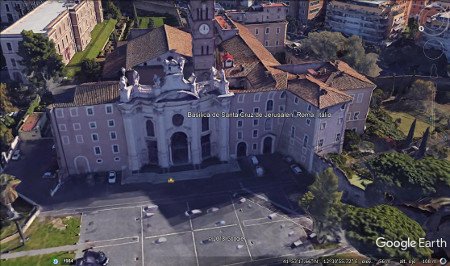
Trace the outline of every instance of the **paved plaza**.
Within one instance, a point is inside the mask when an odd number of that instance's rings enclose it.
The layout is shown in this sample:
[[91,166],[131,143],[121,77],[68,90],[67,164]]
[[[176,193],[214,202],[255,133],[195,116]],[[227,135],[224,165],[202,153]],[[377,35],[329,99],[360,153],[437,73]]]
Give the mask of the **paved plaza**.
[[[84,212],[82,216],[82,221],[80,243],[91,243],[95,250],[102,250],[110,259],[111,265],[217,265],[242,264],[254,261],[261,262],[270,259],[299,255],[312,248],[308,241],[304,226],[309,227],[311,222],[304,217],[300,216],[293,218],[281,213],[277,213],[260,203],[261,199],[250,194],[223,193],[212,196],[199,197],[186,200],[169,200],[141,205],[107,208]],[[203,213],[188,217],[184,214],[186,210],[200,209]],[[300,239],[304,244],[296,248],[291,248],[291,244]]]

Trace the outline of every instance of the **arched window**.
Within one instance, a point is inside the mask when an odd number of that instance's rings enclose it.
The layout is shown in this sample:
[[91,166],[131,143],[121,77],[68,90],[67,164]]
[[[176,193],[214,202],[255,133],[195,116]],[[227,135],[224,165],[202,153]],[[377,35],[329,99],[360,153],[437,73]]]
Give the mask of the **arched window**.
[[266,104],[266,111],[273,111],[273,100],[268,100]]
[[286,98],[286,93],[287,92],[283,91],[280,96],[281,100],[282,99]]
[[146,122],[146,126],[147,136],[152,137],[154,137],[155,136],[154,125],[152,121],[151,120],[147,120]]

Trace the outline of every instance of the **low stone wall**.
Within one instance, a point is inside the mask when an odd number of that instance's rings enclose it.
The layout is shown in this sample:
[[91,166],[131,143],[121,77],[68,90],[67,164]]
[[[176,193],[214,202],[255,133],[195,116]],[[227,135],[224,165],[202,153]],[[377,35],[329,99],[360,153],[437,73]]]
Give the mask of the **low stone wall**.
[[336,166],[330,161],[326,159],[315,154],[313,158],[313,168],[312,173],[320,173],[331,167],[338,178],[338,189],[343,192],[343,196],[342,200],[351,204],[363,207],[367,206],[364,190],[351,184],[348,180],[348,178],[343,170]]

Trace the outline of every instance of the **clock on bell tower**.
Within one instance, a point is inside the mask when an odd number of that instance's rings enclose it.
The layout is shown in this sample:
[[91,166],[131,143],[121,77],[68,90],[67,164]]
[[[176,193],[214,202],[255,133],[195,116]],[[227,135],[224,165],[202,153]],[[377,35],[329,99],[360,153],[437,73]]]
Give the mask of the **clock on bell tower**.
[[213,0],[191,0],[189,3],[189,21],[192,38],[192,48],[193,58],[194,72],[200,82],[201,81],[208,79],[210,74],[210,70],[212,66],[215,66],[215,31],[214,27],[215,7],[214,9],[215,1]]

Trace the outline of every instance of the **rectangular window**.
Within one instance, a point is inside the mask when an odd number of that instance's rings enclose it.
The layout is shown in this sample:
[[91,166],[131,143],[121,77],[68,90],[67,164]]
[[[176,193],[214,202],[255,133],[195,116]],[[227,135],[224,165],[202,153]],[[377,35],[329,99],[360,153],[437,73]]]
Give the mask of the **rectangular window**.
[[56,109],[55,112],[57,118],[64,118],[64,113],[62,109]]
[[312,106],[309,104],[308,103],[307,111],[310,112],[312,111]]
[[297,104],[298,104],[299,100],[300,99],[296,96],[294,99],[294,103]]
[[341,138],[341,134],[339,132],[336,136],[335,142],[336,140],[336,142],[340,141]]
[[254,119],[253,121],[253,125],[256,126],[258,125],[259,120],[258,119]]
[[342,124],[343,122],[343,118],[339,118],[338,121],[338,125]]
[[326,123],[321,123],[320,126],[320,130],[324,130],[326,127]]
[[254,113],[259,113],[259,108],[257,107],[254,108]]
[[265,29],[265,34],[269,34],[270,30],[269,26],[268,28],[267,26]]
[[67,131],[67,129],[66,124],[59,124],[58,126],[60,131]]
[[318,143],[318,146],[321,147],[323,146],[324,140],[322,139],[320,139]]
[[354,94],[348,94],[352,97],[351,104],[353,104],[355,96]]
[[120,157],[116,157],[115,156],[114,161],[120,161]]
[[257,150],[257,145],[255,142],[252,146],[253,150]]
[[112,114],[113,112],[113,110],[112,105],[106,105],[105,108],[106,114]]
[[291,128],[291,132],[290,137],[293,138],[295,137],[295,128],[293,125]]
[[69,113],[70,111],[70,116],[73,117],[77,117],[78,115],[78,108],[74,107],[76,108],[70,108]]
[[94,134],[91,134],[92,141],[96,142],[100,139],[99,138],[97,133],[92,133]]
[[355,112],[353,116],[353,120],[358,120],[359,118],[359,116],[360,112]]
[[84,140],[82,135],[76,135],[75,138],[76,138],[76,142],[80,144],[85,142],[84,141]]
[[254,96],[254,102],[259,102],[260,100],[261,93],[256,93]]
[[239,109],[237,110],[239,115],[241,113],[243,112],[243,109]]
[[265,42],[265,46],[268,47],[269,45],[269,41],[267,39]]
[[279,46],[279,41],[277,39],[276,44],[276,46]]
[[70,144],[69,137],[67,136],[62,136],[62,143],[65,145],[69,145]]
[[358,103],[362,103],[363,97],[363,93],[358,93],[356,102]]
[[11,43],[7,43],[7,49],[10,51],[12,51],[12,47]]
[[94,154],[97,155],[101,155],[101,148],[99,146],[95,146],[94,149]]
[[255,31],[255,35],[259,35],[259,29],[256,28]]
[[277,27],[276,32],[278,35],[280,33],[280,29],[281,28]]
[[116,140],[117,139],[117,135],[115,131],[111,131],[113,132],[110,132],[110,139],[112,140]]
[[286,111],[285,110],[285,106],[284,105],[280,105],[279,107],[279,111],[282,112]]
[[238,139],[242,139],[243,138],[243,134],[242,131],[238,131],[237,133],[237,137]]
[[242,120],[238,120],[237,123],[237,127],[242,127],[243,125],[243,121]]
[[96,122],[89,122],[89,125],[90,129],[96,129],[97,127]]
[[306,123],[309,127],[311,123],[311,119],[307,118],[309,119],[306,119]]
[[89,116],[93,116],[94,114],[94,108],[92,107],[86,107],[86,114]]
[[308,137],[309,136],[305,135],[303,141],[303,147],[306,147],[308,143]]
[[79,123],[73,123],[73,129],[76,130],[81,130],[81,124]]
[[258,136],[258,130],[253,130],[253,135],[252,133],[253,137],[253,138],[257,138]]
[[112,145],[112,150],[114,154],[120,153],[119,152],[119,146],[115,144],[116,145]]
[[244,101],[245,94],[239,94],[238,97],[238,103],[243,103]]
[[115,122],[112,118],[111,120],[108,120],[108,126],[110,127],[114,127],[115,126]]

